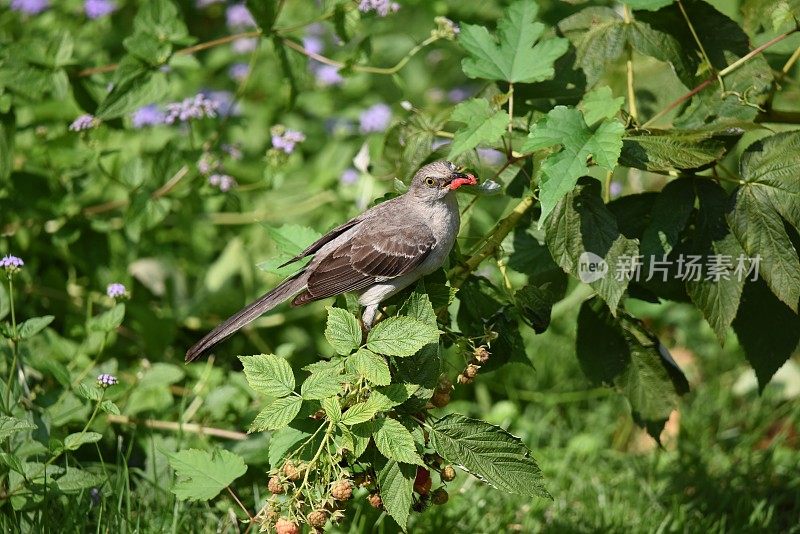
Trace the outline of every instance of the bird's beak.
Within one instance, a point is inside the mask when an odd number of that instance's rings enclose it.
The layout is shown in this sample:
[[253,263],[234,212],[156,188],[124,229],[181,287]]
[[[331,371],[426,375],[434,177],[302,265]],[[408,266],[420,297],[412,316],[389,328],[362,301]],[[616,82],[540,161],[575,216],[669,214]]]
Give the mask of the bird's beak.
[[451,173],[451,180],[449,186],[450,190],[455,190],[464,185],[475,185],[479,182],[474,175],[464,173],[456,172]]

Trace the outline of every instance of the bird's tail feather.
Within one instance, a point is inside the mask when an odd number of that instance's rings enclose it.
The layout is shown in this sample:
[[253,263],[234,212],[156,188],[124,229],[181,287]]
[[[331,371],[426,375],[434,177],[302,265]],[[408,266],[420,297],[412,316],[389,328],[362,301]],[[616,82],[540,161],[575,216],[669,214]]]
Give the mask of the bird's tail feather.
[[187,350],[185,361],[190,362],[202,356],[205,352],[260,316],[278,305],[303,289],[307,282],[307,276],[302,272],[288,279],[274,289],[241,310],[216,327],[193,346]]

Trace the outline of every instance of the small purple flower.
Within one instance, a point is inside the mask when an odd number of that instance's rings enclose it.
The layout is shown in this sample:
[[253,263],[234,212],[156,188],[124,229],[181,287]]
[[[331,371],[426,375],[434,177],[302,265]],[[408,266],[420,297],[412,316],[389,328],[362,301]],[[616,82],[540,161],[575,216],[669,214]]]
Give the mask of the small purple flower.
[[320,37],[316,36],[307,36],[302,39],[303,47],[307,51],[313,54],[321,54],[324,50],[324,45],[323,41]]
[[118,382],[117,378],[110,374],[104,373],[97,376],[97,385],[102,388],[108,388],[109,386],[116,385]]
[[156,104],[151,104],[138,108],[132,115],[132,125],[136,128],[141,128],[147,126],[151,126],[164,124],[166,116]]
[[244,4],[234,4],[229,6],[226,11],[226,16],[227,24],[230,29],[239,29],[257,26],[251,14]]
[[294,150],[296,144],[302,142],[306,139],[305,135],[301,132],[287,129],[281,134],[272,133],[272,143],[273,147],[286,153],[287,154],[291,154]]
[[361,113],[359,117],[360,121],[360,129],[361,133],[380,132],[385,131],[391,122],[392,113],[390,107],[382,103],[378,103],[370,107]]
[[24,266],[24,262],[21,258],[11,255],[5,255],[0,261],[0,265],[6,272],[9,275],[15,274],[17,272]]
[[623,187],[621,183],[617,182],[611,182],[609,192],[611,197],[614,198],[618,197],[622,192]]
[[165,124],[173,124],[177,121],[183,122],[187,122],[193,119],[201,119],[207,117],[216,117],[220,106],[219,102],[207,97],[204,94],[200,93],[193,97],[189,97],[180,102],[171,103],[167,105],[167,109],[166,116],[164,120]]
[[200,93],[216,104],[218,113],[221,117],[232,116],[238,116],[241,112],[239,107],[235,102],[233,93],[224,90],[222,91],[203,91]]
[[228,175],[222,174],[214,174],[208,177],[208,181],[210,185],[217,187],[223,192],[226,192],[237,185],[236,181],[232,177]]
[[108,297],[115,299],[125,298],[127,296],[127,292],[126,288],[123,284],[119,283],[112,283],[107,286],[106,293]]
[[204,175],[208,175],[215,171],[219,166],[219,162],[211,154],[207,153],[203,153],[197,163],[197,166],[200,173]]
[[49,0],[11,0],[10,8],[15,11],[21,12],[30,15],[35,15],[41,13],[49,8]]
[[248,53],[253,51],[257,48],[258,42],[257,38],[240,38],[235,40],[232,44],[232,48],[235,53],[242,54]]
[[343,171],[340,177],[340,182],[345,185],[351,185],[356,183],[360,177],[360,173],[356,169],[352,168],[348,168]]
[[92,505],[92,506],[96,506],[100,503],[101,495],[102,497],[101,491],[97,488],[95,487],[90,490],[90,498]]
[[84,114],[75,119],[69,126],[69,130],[74,131],[82,131],[94,128],[100,123],[95,117],[90,114]]
[[330,65],[320,64],[317,67],[312,64],[311,69],[320,85],[325,86],[341,85],[344,81],[343,77],[339,73],[339,68]]
[[229,67],[228,73],[231,79],[235,81],[240,82],[247,78],[250,69],[247,63],[240,62],[234,64]]
[[235,144],[222,144],[221,147],[222,151],[226,153],[234,160],[242,160],[243,154],[239,146]]
[[85,0],[84,5],[84,10],[87,17],[91,19],[96,19],[108,15],[117,9],[116,4],[111,0]]
[[400,9],[400,5],[396,2],[393,2],[389,0],[361,0],[358,7],[359,11],[366,13],[374,11],[383,18],[391,12],[394,13]]
[[455,87],[448,92],[448,99],[453,103],[458,103],[463,101],[469,98],[473,93],[473,91],[466,87]]

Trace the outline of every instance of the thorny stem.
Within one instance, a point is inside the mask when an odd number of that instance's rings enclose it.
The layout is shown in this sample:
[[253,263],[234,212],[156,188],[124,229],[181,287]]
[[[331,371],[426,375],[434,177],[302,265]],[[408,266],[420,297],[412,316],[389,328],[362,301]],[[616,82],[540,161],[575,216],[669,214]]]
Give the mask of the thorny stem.
[[301,494],[302,490],[307,486],[309,475],[313,467],[319,459],[323,451],[327,448],[327,443],[334,430],[334,426],[333,422],[330,422],[326,430],[319,448],[312,459],[311,459],[307,465],[304,476],[303,481],[295,493],[295,499]]
[[456,288],[460,287],[466,279],[480,264],[484,260],[488,257],[493,255],[498,248],[505,237],[510,233],[520,220],[531,208],[534,204],[534,198],[530,196],[521,200],[511,213],[497,223],[490,233],[488,238],[479,249],[472,254],[465,263],[452,269],[450,273],[451,285]]
[[716,81],[729,74],[757,55],[761,53],[766,49],[781,41],[799,30],[799,27],[795,27],[756,48],[718,73],[718,77],[710,77],[691,90],[674,101],[658,113],[643,124],[641,128],[646,128],[659,119]]

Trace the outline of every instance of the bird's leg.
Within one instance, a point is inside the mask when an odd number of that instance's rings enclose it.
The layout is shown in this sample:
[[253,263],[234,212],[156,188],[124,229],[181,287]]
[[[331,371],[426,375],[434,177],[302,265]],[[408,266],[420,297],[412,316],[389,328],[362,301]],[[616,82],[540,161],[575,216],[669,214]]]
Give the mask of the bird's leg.
[[362,317],[362,321],[364,329],[368,332],[371,328],[373,322],[378,309],[378,304],[372,304],[365,307]]

